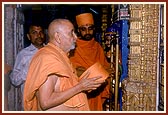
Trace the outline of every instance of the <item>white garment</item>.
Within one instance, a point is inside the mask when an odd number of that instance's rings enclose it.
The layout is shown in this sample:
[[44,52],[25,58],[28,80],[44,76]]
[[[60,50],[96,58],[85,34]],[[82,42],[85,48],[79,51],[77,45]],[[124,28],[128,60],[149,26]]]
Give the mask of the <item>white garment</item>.
[[13,85],[18,86],[22,85],[21,86],[21,92],[23,96],[24,84],[26,79],[29,66],[30,63],[33,56],[38,50],[32,43],[31,45],[21,50],[17,55],[14,66],[13,70],[10,76],[11,81]]

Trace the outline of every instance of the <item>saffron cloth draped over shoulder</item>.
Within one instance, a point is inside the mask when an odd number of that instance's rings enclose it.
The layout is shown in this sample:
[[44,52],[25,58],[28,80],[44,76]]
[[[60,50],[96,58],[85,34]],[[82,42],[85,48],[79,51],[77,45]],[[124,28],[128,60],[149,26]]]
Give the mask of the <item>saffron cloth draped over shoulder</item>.
[[[33,58],[30,64],[30,65],[27,77],[25,84],[24,95],[24,109],[28,111],[34,111],[38,110],[38,103],[36,95],[36,93],[42,84],[46,81],[48,76],[52,74],[55,74],[59,76],[61,82],[60,91],[63,91],[72,87],[78,83],[78,78],[76,75],[75,70],[72,66],[68,58],[66,53],[56,46],[50,43],[48,43],[48,45],[38,51]],[[70,107],[79,108],[79,110],[89,110],[87,99],[86,95],[84,93],[80,93],[74,96],[64,103],[64,105]]]
[[104,51],[100,44],[94,40],[94,37],[91,41],[87,41],[81,40],[78,38],[76,42],[77,46],[76,50],[75,48],[75,53],[73,57],[70,58],[71,62],[73,63],[74,67],[78,67],[81,66],[86,68],[86,69],[93,65],[94,63],[98,62],[106,69],[110,67],[110,64],[108,63],[104,54]]

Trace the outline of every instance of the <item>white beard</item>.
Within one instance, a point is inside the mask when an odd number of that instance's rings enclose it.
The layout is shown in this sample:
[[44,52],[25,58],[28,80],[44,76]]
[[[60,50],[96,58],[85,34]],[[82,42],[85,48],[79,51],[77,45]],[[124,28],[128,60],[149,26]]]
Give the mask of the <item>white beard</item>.
[[70,50],[71,50],[75,49],[75,45],[76,47],[75,43],[73,43],[70,48]]

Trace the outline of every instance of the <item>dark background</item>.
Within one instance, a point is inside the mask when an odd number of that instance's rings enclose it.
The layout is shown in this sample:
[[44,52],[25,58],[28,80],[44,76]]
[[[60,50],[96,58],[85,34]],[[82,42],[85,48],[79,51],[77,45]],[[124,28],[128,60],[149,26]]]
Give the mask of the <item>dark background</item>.
[[[31,25],[31,23],[37,23],[43,26],[44,29],[47,30],[49,23],[53,20],[57,18],[62,18],[69,19],[74,25],[76,29],[76,25],[75,16],[81,13],[88,12],[92,13],[94,18],[95,28],[96,26],[96,32],[95,30],[96,35],[95,37],[99,42],[101,36],[102,30],[101,25],[102,27],[102,9],[104,8],[108,9],[108,25],[112,24],[111,23],[111,16],[112,18],[111,11],[111,5],[109,4],[22,4],[22,6],[20,10],[24,13],[25,18],[25,22],[24,26],[25,34],[24,47],[28,47],[26,46],[30,45],[30,41],[27,39],[26,34],[27,34],[29,25]],[[47,37],[47,32],[46,34],[46,39]]]

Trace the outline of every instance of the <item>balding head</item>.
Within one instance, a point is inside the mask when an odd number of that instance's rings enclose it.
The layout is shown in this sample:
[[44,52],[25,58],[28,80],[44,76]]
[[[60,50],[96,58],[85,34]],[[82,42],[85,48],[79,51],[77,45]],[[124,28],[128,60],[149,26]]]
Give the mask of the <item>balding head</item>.
[[65,19],[56,19],[52,21],[49,26],[48,29],[49,40],[52,40],[54,38],[55,32],[59,32],[66,28],[67,24],[71,24],[71,22],[69,20]]
[[63,51],[68,52],[72,49],[76,48],[75,47],[75,44],[77,37],[74,31],[74,27],[72,23],[69,20],[65,19],[56,19],[52,21],[49,26],[48,31],[49,38],[49,42],[52,43],[63,50]]

